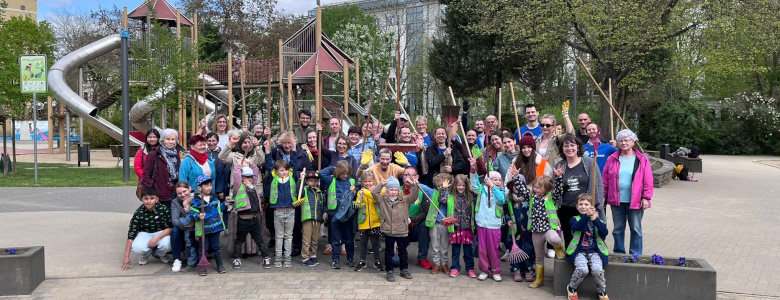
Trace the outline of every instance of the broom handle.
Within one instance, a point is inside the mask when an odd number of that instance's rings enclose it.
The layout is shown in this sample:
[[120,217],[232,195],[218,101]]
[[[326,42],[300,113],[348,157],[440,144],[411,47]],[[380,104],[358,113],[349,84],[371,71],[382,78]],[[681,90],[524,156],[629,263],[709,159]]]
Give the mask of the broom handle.
[[[201,243],[202,255],[205,256],[205,220],[201,220],[202,226]],[[201,199],[201,213],[205,213],[204,206],[205,199]]]
[[595,204],[596,198],[596,172],[599,172],[596,162],[598,151],[597,147],[594,147],[594,154],[591,175],[592,198]]
[[302,192],[303,192],[304,184],[304,177],[306,173],[306,168],[304,167],[301,174],[301,181],[297,199],[295,199],[296,201],[301,198]]
[[[442,213],[442,212],[436,204],[434,204],[433,200],[423,191],[422,193],[436,209],[439,213],[446,217],[446,214]],[[422,190],[421,186],[417,182],[418,189]]]
[[510,81],[510,92],[512,97],[512,101],[514,110],[515,116],[516,125],[519,138],[523,138],[522,137],[519,133],[520,133],[520,126],[517,108],[516,103],[514,90],[512,81],[511,83]]
[[[464,144],[466,145],[468,154],[470,159],[472,156],[472,152],[470,147],[466,139],[466,133],[463,126],[462,121],[461,123],[459,119],[457,122],[460,126],[460,128],[464,138]],[[456,100],[455,102],[454,94],[452,90],[451,86],[448,86],[449,90],[451,97],[451,98],[453,105],[457,105]],[[460,115],[459,118],[460,120]]]

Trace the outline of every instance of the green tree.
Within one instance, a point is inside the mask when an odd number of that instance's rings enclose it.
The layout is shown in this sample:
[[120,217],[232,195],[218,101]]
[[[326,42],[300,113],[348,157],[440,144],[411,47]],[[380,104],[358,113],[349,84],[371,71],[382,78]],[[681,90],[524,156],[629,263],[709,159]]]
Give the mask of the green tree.
[[[32,94],[21,94],[19,78],[19,56],[25,54],[44,54],[48,56],[48,68],[53,64],[55,39],[52,28],[48,22],[44,21],[39,23],[28,17],[12,17],[7,20],[0,18],[0,103],[3,109],[2,114],[16,118],[23,118],[28,116],[28,106],[32,99]],[[39,102],[46,95],[38,95]]]
[[219,28],[210,23],[204,23],[200,25],[199,48],[199,61],[204,62],[212,62],[227,61],[227,53],[224,49],[224,45],[225,41],[219,32]]

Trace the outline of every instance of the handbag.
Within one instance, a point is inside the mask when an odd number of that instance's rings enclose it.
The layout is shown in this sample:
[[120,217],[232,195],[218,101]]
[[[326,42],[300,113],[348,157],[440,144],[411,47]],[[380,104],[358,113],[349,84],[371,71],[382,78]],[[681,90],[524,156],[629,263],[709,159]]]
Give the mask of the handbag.
[[[136,193],[137,198],[140,200],[142,199],[142,192],[144,187],[141,180],[138,184],[137,186]],[[155,177],[156,173],[158,159],[157,161],[157,156],[155,156],[155,158],[154,166],[151,178],[152,184],[154,184]]]

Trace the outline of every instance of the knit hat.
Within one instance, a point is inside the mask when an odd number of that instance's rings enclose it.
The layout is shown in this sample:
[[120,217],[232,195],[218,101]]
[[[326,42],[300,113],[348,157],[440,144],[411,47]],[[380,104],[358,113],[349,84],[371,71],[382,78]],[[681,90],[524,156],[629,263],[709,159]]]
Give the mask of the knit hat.
[[535,141],[533,137],[528,135],[526,135],[521,138],[519,144],[521,150],[524,146],[529,146],[534,150],[536,150],[536,145]]
[[396,177],[390,176],[387,181],[386,186],[388,189],[391,188],[400,188],[400,184],[398,180],[398,179],[394,178]]
[[249,167],[246,166],[242,168],[242,172],[241,173],[242,177],[253,177],[254,175],[254,174],[253,170]]
[[490,171],[488,174],[488,178],[497,178],[501,179],[501,176],[499,172],[495,171]]

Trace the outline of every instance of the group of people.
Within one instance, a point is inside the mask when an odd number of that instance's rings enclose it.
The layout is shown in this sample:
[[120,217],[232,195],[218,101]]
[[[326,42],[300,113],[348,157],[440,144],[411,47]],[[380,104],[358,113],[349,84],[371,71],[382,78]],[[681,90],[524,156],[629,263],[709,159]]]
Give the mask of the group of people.
[[[341,269],[341,256],[346,256],[346,266],[359,272],[367,268],[366,255],[373,251],[373,267],[386,273],[386,280],[394,282],[396,265],[402,278],[410,279],[407,248],[410,242],[417,242],[417,265],[432,272],[456,277],[462,272],[479,280],[501,281],[501,261],[510,258],[528,256],[509,264],[514,281],[528,281],[533,289],[544,284],[544,256],[570,260],[577,267],[568,287],[569,297],[576,300],[578,285],[589,272],[597,279],[600,299],[608,299],[602,266],[607,264],[605,203],[612,209],[614,253],[626,253],[624,238],[626,222],[631,230],[629,253],[642,255],[641,222],[644,210],[649,208],[653,193],[652,171],[647,156],[634,147],[639,138],[630,129],[624,129],[610,142],[603,141],[599,126],[591,122],[587,114],[579,114],[576,131],[570,119],[567,102],[562,106],[563,125],[551,113],[540,117],[538,108],[531,103],[524,108],[527,124],[514,131],[500,127],[494,115],[475,122],[472,129],[467,121],[470,102],[464,101],[461,121],[466,139],[457,134],[457,122],[428,131],[428,120],[421,115],[413,120],[399,111],[388,126],[368,121],[343,131],[340,118],[329,119],[327,135],[320,124],[312,124],[313,115],[307,108],[298,112],[298,127],[272,136],[271,130],[260,125],[249,128],[228,130],[226,116],[216,116],[212,131],[203,126],[189,141],[189,152],[177,144],[178,133],[172,129],[147,131],[145,144],[134,159],[142,204],[132,217],[122,269],[130,267],[130,252],[140,255],[139,264],[146,264],[153,254],[166,264],[173,260],[173,272],[199,270],[202,276],[207,271],[196,267],[206,252],[213,255],[218,273],[227,272],[221,256],[220,235],[225,235],[234,257],[232,269],[242,268],[241,256],[255,252],[262,257],[262,267],[292,267],[292,257],[301,256],[302,265],[316,267],[320,233],[326,233],[329,241],[321,253],[332,256],[331,268]],[[354,255],[356,237],[359,241],[357,260]],[[478,258],[479,276],[475,268],[474,257]],[[273,244],[274,256],[268,250]]]

